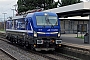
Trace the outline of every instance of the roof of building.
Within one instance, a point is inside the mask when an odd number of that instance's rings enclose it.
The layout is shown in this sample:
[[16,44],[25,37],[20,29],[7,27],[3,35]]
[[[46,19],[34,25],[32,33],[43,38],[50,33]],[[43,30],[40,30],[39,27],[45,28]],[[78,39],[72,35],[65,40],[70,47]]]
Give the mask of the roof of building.
[[71,5],[61,7],[52,9],[46,10],[44,11],[46,12],[50,12],[59,13],[71,11],[84,9],[90,9],[90,2],[81,2],[83,3],[79,3]]
[[61,17],[65,17],[79,15],[83,16],[84,15],[88,15],[90,12],[90,2],[81,2],[83,3],[79,3],[70,5],[57,8],[46,10],[43,12],[53,12],[58,14],[60,18]]
[[58,19],[65,20],[89,20],[89,16],[84,17],[76,16],[77,17],[72,17],[64,18],[60,18]]

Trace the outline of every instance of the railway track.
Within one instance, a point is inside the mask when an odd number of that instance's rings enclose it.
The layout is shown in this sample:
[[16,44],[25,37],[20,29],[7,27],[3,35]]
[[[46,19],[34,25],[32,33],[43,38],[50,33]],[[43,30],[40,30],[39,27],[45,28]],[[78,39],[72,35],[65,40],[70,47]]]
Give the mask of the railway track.
[[[21,51],[21,49],[27,52],[29,54],[25,54],[23,55],[27,56],[33,59],[32,57],[30,57],[29,53],[30,54],[34,55],[32,54],[38,55],[45,58],[45,60],[68,60],[72,59],[73,60],[77,60],[75,58],[71,58],[69,57],[68,59],[68,57],[63,55],[64,54],[55,53],[57,52],[51,53],[49,53],[45,54],[47,53],[33,51],[29,49],[23,48],[23,47],[18,45],[14,45],[12,44],[13,46],[20,47],[17,49],[20,49]],[[0,38],[1,40],[10,44],[11,44],[9,41],[3,38]],[[40,59],[42,60],[44,58]],[[37,58],[34,59],[35,60]],[[53,51],[52,50],[52,52],[53,52]],[[66,58],[66,57],[67,57],[67,58]]]
[[45,56],[52,57],[56,60],[70,60],[68,59],[67,59],[63,57],[62,58],[59,54],[58,56],[52,52],[55,52],[54,51],[44,54]]
[[[24,48],[21,46],[15,44],[15,45],[10,43],[7,39],[6,40],[4,36],[5,34],[3,34],[0,36],[1,38],[0,38],[2,41],[6,42],[14,46],[16,46],[19,50],[22,50],[27,52],[27,54],[24,54],[25,56],[32,58],[33,60],[37,60],[37,59],[40,60],[41,59],[42,60],[43,59],[43,60],[81,60],[72,56],[69,56],[70,55],[63,54],[59,52],[56,52],[55,51],[53,53],[47,53],[47,54],[46,53],[42,53],[42,52],[36,52],[36,51],[33,51],[29,49]],[[38,58],[36,58],[36,55],[39,55],[37,56]],[[31,56],[31,55],[34,55],[34,56]],[[42,58],[42,57],[44,57]],[[23,53],[22,53],[23,54]],[[31,57],[30,57],[31,56]],[[35,56],[35,57],[34,56]],[[33,57],[33,58],[32,57]]]
[[[39,59],[40,60],[41,59],[41,60],[60,60],[61,58],[62,60],[67,60],[59,56],[58,56],[59,59],[57,59],[57,57],[52,57],[52,56],[50,56],[50,55],[56,56],[55,55],[49,53],[46,54],[46,53],[43,53],[43,52],[36,52],[36,51],[33,51],[29,49],[24,48],[22,46],[19,46],[19,45],[14,45],[14,46],[16,46],[19,50],[23,50],[27,52],[27,54],[24,54],[25,56],[32,58],[33,60],[36,60]],[[8,43],[11,44],[10,42],[5,39],[1,38],[1,40]],[[36,57],[40,57],[40,58],[38,58],[36,59],[36,58],[34,59],[34,57],[35,55],[40,55]],[[30,57],[30,55],[34,55],[34,56]],[[43,57],[42,59],[41,57]],[[40,56],[42,56],[40,57]],[[12,44],[13,45],[13,44]],[[12,49],[13,49],[13,48]],[[50,54],[50,55],[49,54]],[[33,57],[33,58],[32,57]],[[44,59],[45,58],[45,59]]]
[[0,48],[0,60],[18,60],[6,51],[5,50]]
[[[10,52],[12,56],[13,54],[14,58],[15,56],[17,60],[38,60],[36,59],[40,60],[44,59],[44,60],[48,60],[50,59],[43,58],[43,57],[36,54],[32,53],[28,51],[26,51],[28,50],[20,46],[11,44],[10,42],[5,39],[0,39],[0,41],[2,44],[0,44],[1,46],[0,47],[1,47],[5,50],[9,52],[9,54]],[[6,45],[2,45],[4,44],[5,44]],[[4,47],[2,47],[2,46],[3,46]],[[40,58],[41,58],[42,59],[40,59]]]

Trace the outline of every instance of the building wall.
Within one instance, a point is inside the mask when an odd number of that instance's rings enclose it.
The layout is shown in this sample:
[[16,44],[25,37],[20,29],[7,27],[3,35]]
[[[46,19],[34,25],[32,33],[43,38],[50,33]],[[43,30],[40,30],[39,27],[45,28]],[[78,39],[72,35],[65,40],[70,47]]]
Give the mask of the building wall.
[[61,20],[60,25],[61,23],[61,33],[67,33],[65,34],[69,33],[73,34],[71,33],[77,33],[77,25],[80,24],[87,24],[88,26],[88,21],[82,20],[84,21],[79,20],[81,21],[73,20]]

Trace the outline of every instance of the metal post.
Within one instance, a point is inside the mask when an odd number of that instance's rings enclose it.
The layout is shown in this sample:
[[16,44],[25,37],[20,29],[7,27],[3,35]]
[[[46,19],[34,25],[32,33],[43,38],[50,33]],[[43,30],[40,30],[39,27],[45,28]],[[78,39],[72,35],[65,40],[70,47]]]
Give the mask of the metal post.
[[45,9],[45,0],[44,1],[44,11]]
[[5,14],[6,14],[8,13],[3,13],[4,15],[4,32],[5,30]]
[[16,9],[10,9],[13,10],[13,18],[14,16],[14,10]]
[[89,45],[90,43],[90,14],[89,17],[89,22],[88,26],[89,32],[88,30],[89,36]]
[[[77,38],[78,36],[78,31],[77,32]],[[79,22],[78,20],[78,24],[79,26]],[[78,27],[76,28],[78,29]]]
[[74,32],[74,23],[75,21],[73,19],[73,27],[72,25],[73,29],[73,34]]
[[64,21],[64,34],[65,32],[65,19]]
[[18,4],[15,4],[14,7],[15,7],[15,11],[18,10],[16,9],[17,5]]

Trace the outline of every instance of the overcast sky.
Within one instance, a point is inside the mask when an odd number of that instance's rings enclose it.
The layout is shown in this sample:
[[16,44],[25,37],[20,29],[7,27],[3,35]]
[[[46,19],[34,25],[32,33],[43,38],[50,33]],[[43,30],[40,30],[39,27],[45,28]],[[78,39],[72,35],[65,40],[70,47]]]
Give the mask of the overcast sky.
[[6,18],[10,16],[13,16],[13,11],[10,9],[14,9],[16,7],[12,6],[16,4],[18,0],[0,0],[0,21],[5,19],[3,19],[4,17],[4,14],[2,13],[8,13],[6,14],[5,14]]
[[[16,4],[18,0],[0,0],[0,21],[4,20],[4,14],[2,13],[8,13],[6,14],[5,14],[5,18],[10,17],[8,16],[13,16],[13,11],[10,9],[14,9],[16,7],[12,6]],[[82,0],[85,1],[87,0]],[[54,0],[56,1],[58,0]],[[15,13],[16,13],[16,12],[15,11]]]

